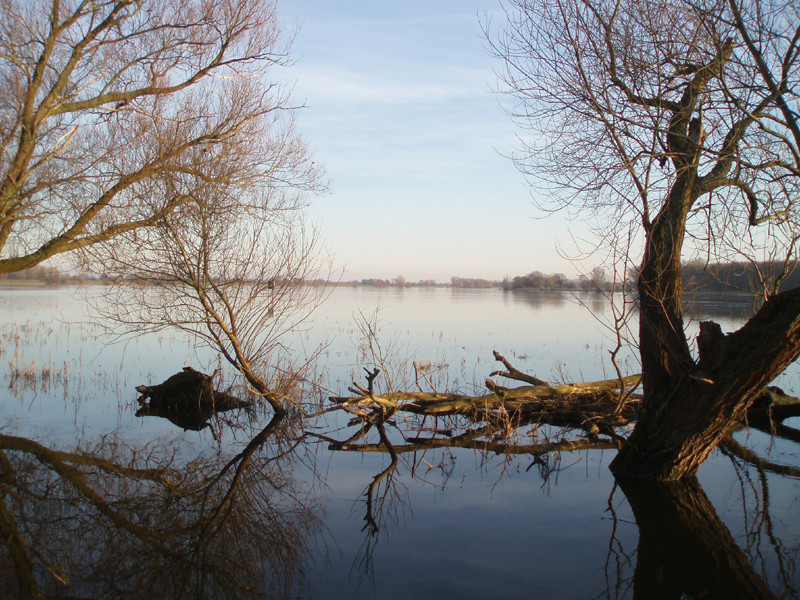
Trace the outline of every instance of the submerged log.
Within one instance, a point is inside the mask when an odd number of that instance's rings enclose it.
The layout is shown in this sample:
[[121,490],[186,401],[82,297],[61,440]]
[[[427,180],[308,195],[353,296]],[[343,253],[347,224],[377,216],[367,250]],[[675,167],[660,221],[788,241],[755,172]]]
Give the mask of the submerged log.
[[216,413],[249,406],[250,403],[223,392],[216,391],[213,386],[212,376],[202,373],[190,367],[184,367],[183,371],[172,375],[162,383],[151,386],[141,385],[135,388],[141,394],[138,400],[140,407],[135,416],[157,416],[166,418],[184,429],[200,430],[208,425],[208,420]]

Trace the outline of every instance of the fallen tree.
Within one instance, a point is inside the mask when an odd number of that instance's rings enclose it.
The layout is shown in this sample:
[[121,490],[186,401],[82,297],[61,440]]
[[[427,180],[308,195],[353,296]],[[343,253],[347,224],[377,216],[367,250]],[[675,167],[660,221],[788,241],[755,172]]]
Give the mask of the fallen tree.
[[509,419],[584,430],[592,435],[602,431],[609,433],[616,427],[627,425],[637,416],[640,398],[633,393],[642,378],[638,375],[600,381],[558,384],[554,385],[518,370],[502,355],[495,351],[494,358],[503,364],[506,370],[491,372],[490,377],[499,376],[529,384],[515,387],[505,387],[488,378],[485,383],[490,393],[474,396],[450,392],[424,391],[418,384],[418,391],[395,391],[376,394],[373,383],[381,371],[376,368],[371,371],[366,370],[367,387],[354,383],[347,389],[354,395],[350,397],[330,397],[331,401],[358,417],[370,420],[369,412],[377,410],[391,415],[398,411],[433,416],[468,415],[477,421],[493,421]]
[[[398,411],[429,416],[468,415],[478,422],[512,418],[527,423],[536,423],[583,430],[590,434],[601,432],[612,434],[612,429],[632,424],[637,419],[641,403],[641,395],[636,393],[641,381],[640,374],[598,381],[554,384],[517,370],[503,355],[494,350],[494,358],[503,364],[506,370],[491,372],[490,377],[499,376],[529,384],[513,387],[503,387],[490,378],[484,381],[489,393],[478,395],[432,391],[425,392],[419,385],[417,391],[392,391],[381,393],[375,391],[375,381],[381,369],[366,370],[366,387],[355,382],[347,389],[353,396],[330,396],[330,400],[342,409],[366,421],[372,420],[370,413],[380,412],[386,420]],[[787,394],[775,385],[763,389],[743,418],[743,422],[762,428],[774,427],[787,418],[800,415],[800,399]]]
[[[490,377],[500,377],[524,383],[515,387],[504,387],[491,378],[484,383],[489,393],[477,395],[423,390],[417,377],[417,391],[376,391],[376,381],[381,372],[379,368],[365,369],[366,385],[355,382],[347,389],[353,396],[331,396],[335,408],[353,415],[349,425],[360,428],[344,441],[318,435],[329,443],[331,449],[340,451],[387,452],[393,455],[435,448],[467,448],[500,454],[526,454],[537,457],[547,454],[602,448],[622,448],[626,442],[625,433],[637,420],[642,402],[638,389],[641,379],[640,374],[599,381],[553,384],[518,370],[502,355],[494,350],[494,357],[505,369],[491,372]],[[787,394],[778,387],[771,386],[763,389],[739,423],[739,427],[750,425],[789,439],[800,438],[800,432],[781,423],[788,417],[800,415],[800,399]],[[756,465],[760,459],[727,435],[722,442],[725,449]],[[390,442],[385,428],[386,424],[396,425],[403,440]],[[521,431],[549,426],[537,440],[535,432],[519,442]],[[424,426],[427,417],[438,419],[451,418],[447,425]],[[399,415],[417,415],[418,421],[398,425]],[[365,441],[373,428],[379,432],[380,440],[373,442]],[[795,469],[770,464],[773,469]]]

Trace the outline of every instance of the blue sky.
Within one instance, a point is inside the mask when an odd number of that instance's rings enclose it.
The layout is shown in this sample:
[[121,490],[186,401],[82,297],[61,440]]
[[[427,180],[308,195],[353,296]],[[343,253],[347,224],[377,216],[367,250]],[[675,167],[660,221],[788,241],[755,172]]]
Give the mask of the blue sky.
[[299,127],[318,160],[326,166],[331,182],[331,193],[312,199],[311,219],[320,224],[327,247],[335,254],[336,266],[345,268],[344,280],[403,275],[407,280],[434,279],[445,282],[452,276],[498,279],[534,271],[576,273],[576,266],[558,256],[557,242],[570,249],[569,225],[560,217],[546,217],[531,204],[531,190],[509,159],[517,129],[501,107],[502,97],[493,92],[495,60],[487,53],[480,26],[486,12],[498,12],[496,0],[359,1],[279,0],[280,19],[288,26],[300,25],[292,53],[297,62],[289,75],[294,81],[294,99],[307,105],[298,115]]

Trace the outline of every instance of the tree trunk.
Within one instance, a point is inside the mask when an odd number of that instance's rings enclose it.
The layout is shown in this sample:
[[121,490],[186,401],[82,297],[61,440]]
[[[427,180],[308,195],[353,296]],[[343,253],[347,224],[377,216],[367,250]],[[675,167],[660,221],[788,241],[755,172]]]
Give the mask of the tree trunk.
[[[669,369],[667,359],[660,363],[658,386],[644,372],[668,352],[663,344],[642,345],[643,371],[643,398],[641,411],[634,431],[610,466],[616,477],[646,480],[675,480],[694,475],[700,465],[735,423],[742,418],[759,392],[800,355],[800,288],[775,295],[738,331],[725,335],[715,322],[702,322],[698,342],[699,360],[684,370]],[[643,332],[648,327],[647,312],[641,314]],[[642,333],[642,343],[647,337]]]
[[[724,335],[718,325],[712,322],[703,323],[698,338],[698,361],[694,359],[686,338],[682,314],[681,258],[687,218],[695,200],[705,192],[697,174],[699,146],[684,146],[684,137],[671,135],[670,146],[678,150],[676,179],[657,217],[647,228],[644,256],[637,283],[640,308],[640,347],[643,397],[638,421],[632,434],[610,467],[616,477],[656,481],[675,480],[694,475],[700,465],[735,423],[743,418],[746,410],[761,391],[797,357],[800,347],[800,292],[789,292],[773,296],[748,323],[735,333]],[[672,124],[680,130],[677,114]],[[688,104],[685,118],[692,113]]]

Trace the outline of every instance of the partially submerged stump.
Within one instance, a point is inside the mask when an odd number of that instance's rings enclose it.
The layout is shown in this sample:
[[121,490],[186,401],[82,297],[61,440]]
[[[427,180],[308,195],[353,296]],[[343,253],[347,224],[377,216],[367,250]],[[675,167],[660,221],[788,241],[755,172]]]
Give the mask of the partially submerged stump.
[[151,386],[141,385],[135,388],[141,395],[138,399],[140,407],[135,416],[157,416],[166,418],[186,430],[189,429],[199,431],[208,425],[208,420],[216,413],[249,406],[250,403],[223,392],[214,391],[212,376],[200,372],[190,367],[185,367],[182,371],[171,376],[162,383]]

